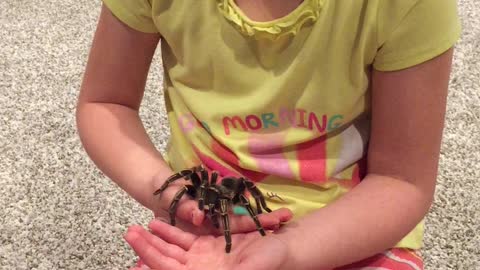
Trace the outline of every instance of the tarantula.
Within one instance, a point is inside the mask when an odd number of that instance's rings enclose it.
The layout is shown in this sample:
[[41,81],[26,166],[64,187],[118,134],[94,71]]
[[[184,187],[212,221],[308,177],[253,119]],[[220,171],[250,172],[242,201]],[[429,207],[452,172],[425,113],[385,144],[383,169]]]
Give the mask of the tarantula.
[[[263,209],[268,212],[272,212],[267,206],[264,198],[260,190],[250,181],[244,178],[226,177],[222,179],[220,184],[217,184],[218,172],[212,172],[209,180],[209,174],[202,165],[187,170],[183,170],[169,177],[159,189],[153,193],[158,196],[167,188],[170,183],[183,178],[192,182],[192,185],[186,185],[177,192],[169,208],[169,212],[171,225],[175,226],[175,216],[179,201],[185,193],[194,199],[198,199],[198,205],[199,209],[204,211],[211,220],[215,227],[219,228],[218,214],[220,214],[222,222],[226,244],[225,251],[229,253],[232,245],[228,214],[228,211],[231,206],[240,204],[246,208],[249,214],[256,224],[257,230],[262,236],[266,235],[264,230],[257,217],[257,214],[261,214]],[[257,212],[255,213],[244,193],[248,190],[255,200]]]

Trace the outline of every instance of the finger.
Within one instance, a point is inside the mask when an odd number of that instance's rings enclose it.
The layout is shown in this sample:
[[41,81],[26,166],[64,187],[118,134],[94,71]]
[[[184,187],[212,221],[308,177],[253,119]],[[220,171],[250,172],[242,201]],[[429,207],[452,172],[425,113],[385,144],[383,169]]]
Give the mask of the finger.
[[177,210],[177,216],[181,219],[190,222],[196,226],[200,226],[203,222],[205,218],[205,216],[204,212],[199,209],[198,206],[198,202],[193,200],[188,200],[179,205],[178,209]]
[[[198,202],[189,199],[185,194],[178,203],[178,207],[176,211],[176,216],[180,219],[192,223],[197,226],[201,225],[205,217],[204,213],[198,207]],[[182,186],[175,185],[165,191],[165,199],[162,198],[163,209],[167,209],[167,212],[177,192]]]
[[154,220],[149,223],[148,227],[152,230],[153,234],[154,233],[165,241],[172,244],[179,246],[185,250],[189,250],[192,245],[197,238],[197,236],[187,232],[183,231],[180,229],[163,222],[156,220]]
[[184,265],[181,264],[176,260],[161,253],[137,232],[135,231],[128,231],[124,237],[127,242],[144,262],[147,265],[152,268],[158,268],[164,270],[174,270],[185,269]]
[[127,230],[140,234],[143,238],[147,240],[149,244],[156,248],[159,252],[178,261],[183,264],[187,262],[185,250],[176,245],[173,245],[166,242],[147,231],[141,226],[131,226]]
[[[275,230],[279,228],[280,223],[289,221],[293,217],[293,213],[289,209],[285,208],[281,208],[270,213],[265,213],[257,216],[260,222],[264,228]],[[256,226],[253,220],[250,216],[235,216],[231,218],[230,223],[232,233],[236,233],[249,232],[255,230]]]

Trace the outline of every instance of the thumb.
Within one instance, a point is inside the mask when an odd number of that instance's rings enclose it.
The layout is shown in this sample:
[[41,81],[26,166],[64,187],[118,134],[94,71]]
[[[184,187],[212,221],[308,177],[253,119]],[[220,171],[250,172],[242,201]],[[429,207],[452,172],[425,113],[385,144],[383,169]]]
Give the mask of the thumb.
[[161,195],[161,208],[167,212],[161,216],[166,216],[170,220],[174,217],[192,224],[199,226],[203,223],[205,216],[204,212],[200,210],[198,206],[198,202],[189,198],[183,190],[184,186],[180,185],[172,185],[164,191]]
[[198,206],[198,202],[197,202],[193,200],[185,200],[179,204],[176,212],[176,216],[185,221],[186,221],[190,222],[196,226],[200,226],[203,222],[205,218],[205,216],[204,212],[200,210]]

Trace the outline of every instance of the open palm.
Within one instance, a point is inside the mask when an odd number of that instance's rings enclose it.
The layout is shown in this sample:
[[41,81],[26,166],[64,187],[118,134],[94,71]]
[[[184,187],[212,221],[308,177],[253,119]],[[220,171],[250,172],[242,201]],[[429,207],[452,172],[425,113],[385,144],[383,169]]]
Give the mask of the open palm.
[[232,235],[232,249],[229,254],[225,253],[225,240],[223,236],[198,236],[187,232],[160,221],[152,221],[149,225],[152,234],[139,226],[131,226],[125,236],[127,241],[147,266],[153,269],[162,270],[202,270],[206,269],[239,270],[255,269],[260,270],[272,270],[279,269],[288,254],[286,245],[271,235],[263,237],[257,232],[241,233]]

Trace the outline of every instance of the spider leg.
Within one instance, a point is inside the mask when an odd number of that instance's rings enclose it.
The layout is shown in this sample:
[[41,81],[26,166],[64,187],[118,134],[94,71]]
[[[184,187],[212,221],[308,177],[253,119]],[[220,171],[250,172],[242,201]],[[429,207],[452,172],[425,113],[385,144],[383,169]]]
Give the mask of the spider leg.
[[269,212],[273,211],[267,207],[265,199],[263,195],[259,189],[254,185],[254,183],[243,178],[242,179],[243,181],[248,190],[254,198],[256,203],[257,209],[257,213],[260,214],[262,213],[262,207],[265,211]]
[[243,195],[240,195],[240,200],[243,205],[247,210],[254,221],[256,225],[257,229],[262,236],[265,236],[266,234],[261,224],[258,219],[257,215],[253,210],[250,204],[248,199]]
[[260,199],[254,196],[255,201],[256,205],[257,214],[261,214],[263,213],[261,204]]
[[201,171],[201,176],[202,176],[200,188],[200,195],[198,201],[198,205],[200,210],[203,210],[204,208],[205,195],[206,195],[205,189],[208,184],[208,173],[202,166]]
[[217,229],[220,228],[220,227],[218,219],[217,212],[215,210],[215,205],[213,204],[209,204],[209,208],[208,213],[209,211],[209,216],[213,224]]
[[157,190],[152,194],[154,195],[158,195],[162,193],[168,186],[170,184],[175,181],[183,178],[187,180],[189,180],[191,175],[200,170],[200,169],[204,167],[200,165],[201,166],[194,167],[190,169],[186,170],[183,170],[173,175],[166,179],[162,186]]
[[175,219],[176,213],[176,211],[178,207],[178,203],[183,196],[186,192],[190,192],[195,188],[191,185],[186,185],[176,193],[172,202],[169,208],[169,212],[171,224],[173,226],[175,226],[176,223]]
[[166,179],[162,186],[153,193],[153,195],[158,195],[162,193],[168,186],[170,184],[175,181],[183,178],[187,180],[191,177],[189,176],[195,172],[191,170],[183,170],[173,175]]
[[216,185],[217,181],[219,175],[217,171],[213,171],[211,174],[210,185]]
[[220,213],[222,218],[222,222],[224,230],[224,234],[226,242],[226,246],[225,249],[226,253],[230,253],[231,248],[232,244],[230,228],[228,214],[228,200],[226,199],[220,199]]

